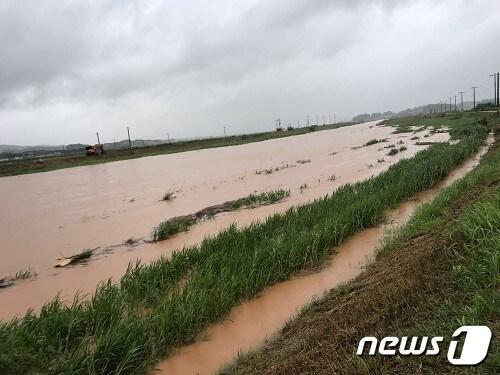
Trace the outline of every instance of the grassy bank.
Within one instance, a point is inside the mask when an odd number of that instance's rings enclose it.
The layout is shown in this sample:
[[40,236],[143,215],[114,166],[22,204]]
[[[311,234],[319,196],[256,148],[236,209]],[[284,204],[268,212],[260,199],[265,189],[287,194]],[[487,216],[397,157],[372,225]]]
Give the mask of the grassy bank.
[[489,113],[466,112],[461,113],[447,114],[441,114],[391,119],[381,122],[380,125],[386,125],[396,127],[395,133],[412,133],[419,134],[427,129],[432,132],[437,131],[443,128],[449,128],[451,139],[459,139],[465,136],[473,134],[476,131],[470,125],[472,120],[479,126],[487,126],[488,120],[496,118],[496,115]]
[[[332,290],[323,298],[312,304],[286,326],[274,341],[257,351],[242,357],[230,367],[224,370],[222,374],[284,374],[297,373],[320,374],[403,374],[413,373],[446,374],[460,373],[477,374],[499,374],[500,368],[500,144],[499,141],[484,158],[477,169],[449,188],[441,192],[434,201],[421,207],[407,225],[386,240],[374,263],[361,275],[346,286]],[[411,357],[358,356],[354,354],[359,340],[365,336],[445,336],[440,355]],[[458,327],[469,324],[489,326],[494,334],[488,358],[480,366],[454,367],[447,362],[446,353],[451,335]]]
[[134,148],[131,152],[128,150],[118,150],[106,149],[106,154],[96,157],[86,157],[84,153],[49,157],[42,159],[7,161],[0,162],[0,177],[42,172],[85,165],[92,165],[115,161],[182,152],[204,149],[238,145],[304,134],[316,131],[327,130],[354,125],[352,122],[319,126],[313,126],[285,131],[277,131],[213,138],[177,142],[164,144],[156,146],[140,148]]
[[379,176],[363,182],[343,186],[333,194],[305,205],[289,209],[286,213],[273,215],[265,220],[240,229],[233,225],[212,238],[205,239],[199,246],[190,247],[176,253],[170,259],[160,259],[148,265],[132,264],[122,279],[116,284],[109,281],[100,285],[90,300],[77,299],[69,307],[57,300],[45,305],[38,317],[31,313],[21,319],[3,323],[0,327],[0,373],[16,374],[37,373],[62,374],[139,374],[174,347],[192,341],[207,324],[223,319],[234,305],[257,294],[266,286],[286,279],[301,270],[319,266],[331,253],[332,246],[338,245],[351,235],[378,222],[383,218],[385,210],[432,186],[474,153],[485,137],[488,129],[471,120],[469,125],[474,135],[463,137],[458,144],[437,144],[409,159],[401,161]]

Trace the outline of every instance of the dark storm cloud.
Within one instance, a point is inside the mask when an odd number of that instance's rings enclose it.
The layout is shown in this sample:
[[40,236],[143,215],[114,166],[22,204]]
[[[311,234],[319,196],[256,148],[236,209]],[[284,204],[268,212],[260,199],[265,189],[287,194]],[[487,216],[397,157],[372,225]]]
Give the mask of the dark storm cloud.
[[[177,8],[175,2],[145,2],[141,5],[135,2],[115,1],[76,2],[72,1],[5,1],[0,6],[0,41],[2,46],[0,99],[2,103],[14,102],[17,94],[29,101],[76,95],[114,97],[174,79],[185,74],[207,70],[212,74],[208,79],[234,79],[299,55],[320,53],[310,34],[303,35],[304,29],[313,29],[315,19],[330,11],[345,11],[364,5],[369,1],[329,1],[325,0],[256,2],[240,14],[237,8],[220,23],[216,13],[225,8],[225,3],[208,3],[192,2]],[[346,33],[332,25],[337,35],[331,35],[330,42],[322,44],[336,51],[350,43],[355,30]],[[185,12],[194,11],[193,23],[181,24]],[[327,35],[318,30],[312,35],[328,39]],[[397,1],[375,2],[395,6]],[[215,18],[205,19],[204,9]]]
[[[304,116],[308,113],[336,110],[347,116],[360,111],[395,109],[399,106],[418,104],[433,90],[447,90],[459,80],[471,85],[464,77],[473,77],[479,69],[490,69],[486,62],[498,61],[499,52],[487,48],[499,27],[494,21],[499,12],[495,0],[337,0],[323,0],[171,1],[165,0],[133,1],[5,0],[0,3],[0,125],[12,141],[24,142],[40,136],[39,127],[48,124],[61,130],[61,137],[91,135],[96,127],[106,126],[112,134],[128,119],[143,124],[145,136],[156,136],[164,131],[166,119],[173,122],[180,135],[211,135],[221,119],[233,123],[235,131],[259,130],[249,123],[272,123],[273,116]],[[476,62],[479,53],[485,56]]]

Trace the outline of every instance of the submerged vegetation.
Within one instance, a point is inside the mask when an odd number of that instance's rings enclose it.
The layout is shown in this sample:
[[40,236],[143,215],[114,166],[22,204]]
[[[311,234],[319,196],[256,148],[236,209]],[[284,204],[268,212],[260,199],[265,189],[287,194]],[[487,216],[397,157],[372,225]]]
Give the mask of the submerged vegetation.
[[15,273],[14,280],[24,280],[36,277],[37,275],[37,273],[29,269],[25,269],[27,270],[21,270]]
[[[470,134],[462,133],[458,144],[440,143],[420,152],[413,158],[400,161],[381,174],[366,181],[341,186],[332,194],[305,205],[294,207],[243,228],[232,225],[215,236],[207,238],[199,245],[188,247],[176,252],[169,258],[161,258],[149,264],[132,263],[123,277],[117,282],[108,281],[101,284],[89,299],[76,298],[72,304],[67,305],[57,298],[44,306],[39,315],[29,312],[22,318],[0,323],[0,373],[17,374],[37,373],[52,374],[140,374],[175,347],[193,341],[204,327],[225,317],[233,306],[260,293],[264,287],[287,279],[299,271],[321,265],[332,252],[332,247],[340,244],[350,236],[383,220],[386,208],[393,207],[420,192],[431,187],[475,152],[486,136],[489,126],[476,126],[476,121],[469,122]],[[176,226],[184,229],[190,222],[181,220]],[[282,193],[268,197],[263,200],[277,199]],[[254,197],[244,203],[260,201]],[[176,229],[167,226],[166,234]]]
[[170,201],[176,198],[175,195],[176,194],[172,191],[169,191],[165,193],[162,198],[162,201]]
[[249,208],[253,208],[264,205],[275,203],[289,196],[291,191],[279,189],[272,191],[256,194],[252,193],[245,197],[223,203],[205,208],[193,214],[180,216],[169,219],[159,224],[154,230],[153,235],[153,240],[158,241],[165,240],[177,233],[188,231],[191,226],[202,220],[212,217],[218,213],[233,211],[244,207]]
[[383,142],[387,142],[387,139],[385,138],[383,139],[373,139],[364,144],[364,147],[370,146],[375,144]]
[[58,262],[53,266],[57,268],[60,267],[67,267],[67,266],[85,262],[90,258],[92,257],[95,250],[91,249],[85,249],[78,253],[69,257],[65,257],[58,260]]
[[255,174],[260,175],[267,175],[280,171],[284,169],[292,168],[296,167],[296,165],[286,163],[288,164],[284,164],[277,167],[267,169],[257,170],[256,169]]
[[393,156],[399,153],[399,150],[395,148],[391,148],[389,152],[386,154],[389,156]]

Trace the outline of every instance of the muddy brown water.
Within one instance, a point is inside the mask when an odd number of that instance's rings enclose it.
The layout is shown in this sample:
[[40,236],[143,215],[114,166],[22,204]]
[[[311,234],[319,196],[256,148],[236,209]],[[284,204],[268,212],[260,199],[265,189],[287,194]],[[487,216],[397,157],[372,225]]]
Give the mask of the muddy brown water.
[[[128,263],[137,259],[147,262],[187,245],[199,243],[205,236],[213,235],[235,221],[241,227],[276,212],[282,212],[293,205],[302,204],[331,192],[343,184],[362,180],[380,173],[402,158],[410,157],[427,146],[416,146],[410,139],[414,134],[392,134],[393,128],[376,125],[372,122],[354,126],[250,144],[143,158],[34,174],[0,178],[0,278],[29,268],[39,274],[34,280],[17,281],[16,285],[0,290],[0,320],[24,314],[31,307],[37,312],[43,304],[59,293],[64,300],[71,300],[76,292],[91,293],[100,281],[110,278],[117,280],[126,270]],[[122,245],[129,238],[150,238],[153,227],[162,221],[172,217],[189,214],[209,206],[245,196],[255,191],[259,192],[279,188],[292,190],[290,198],[277,204],[218,215],[213,219],[194,226],[189,231],[162,242],[129,247]],[[59,269],[52,268],[58,257],[74,255],[84,249],[101,248],[88,264]],[[408,150],[391,157],[382,146],[403,141]],[[374,138],[387,138],[390,143],[382,143],[353,150],[352,147],[362,145]],[[257,170],[280,167],[287,164],[295,166],[269,174],[255,174]],[[159,202],[166,191],[176,191],[177,198],[169,202]],[[449,134],[437,133],[425,139],[431,141],[447,141]],[[311,160],[310,164],[298,164],[297,160]],[[99,252],[108,247],[113,247],[111,252]],[[308,188],[300,192],[301,184],[307,184]],[[334,181],[328,180],[332,175],[336,177]],[[378,164],[377,159],[386,160]]]
[[[150,374],[189,375],[193,374],[202,375],[215,373],[236,358],[239,354],[247,352],[262,345],[275,334],[303,307],[329,290],[353,279],[361,273],[365,265],[372,259],[381,240],[386,232],[397,228],[406,223],[421,204],[431,201],[441,189],[450,185],[464,176],[478,164],[482,155],[488,150],[486,145],[476,155],[465,162],[434,188],[423,192],[396,208],[387,212],[386,223],[365,230],[353,236],[337,249],[330,259],[327,266],[319,272],[295,278],[266,288],[259,297],[244,303],[232,309],[228,317],[222,322],[212,325],[200,335],[201,339],[193,344],[180,348],[164,361],[158,364]],[[494,140],[490,136],[488,144]]]

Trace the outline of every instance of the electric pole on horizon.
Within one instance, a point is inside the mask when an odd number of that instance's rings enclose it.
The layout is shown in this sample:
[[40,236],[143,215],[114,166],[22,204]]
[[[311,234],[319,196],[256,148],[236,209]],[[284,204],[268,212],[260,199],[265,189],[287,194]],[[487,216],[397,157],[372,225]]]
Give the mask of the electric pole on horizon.
[[489,76],[492,77],[493,77],[494,85],[494,105],[497,106],[498,99],[497,98],[497,73],[494,73]]
[[473,108],[474,112],[476,108],[476,89],[480,87],[474,86],[472,87],[473,93]]
[[457,112],[457,97],[455,94],[454,99],[454,111]]
[[496,83],[497,91],[497,107],[500,107],[500,72],[497,72],[497,85]]
[[459,93],[461,97],[461,109],[462,113],[464,111],[463,102],[463,96],[464,92],[462,91],[459,92]]
[[98,144],[99,148],[101,144],[100,142],[99,135],[99,134],[97,131],[96,133]]
[[449,102],[450,106],[449,109],[451,113],[452,111],[452,97],[449,97]]
[[226,126],[223,126],[224,132],[224,137],[226,137]]
[[132,146],[131,144],[130,133],[128,125],[127,128],[128,139],[129,147],[129,152],[132,152]]
[[307,127],[311,126],[310,125],[310,122],[309,115],[307,115],[306,124],[307,122]]

